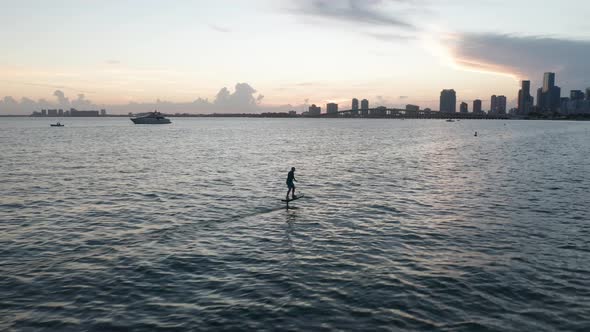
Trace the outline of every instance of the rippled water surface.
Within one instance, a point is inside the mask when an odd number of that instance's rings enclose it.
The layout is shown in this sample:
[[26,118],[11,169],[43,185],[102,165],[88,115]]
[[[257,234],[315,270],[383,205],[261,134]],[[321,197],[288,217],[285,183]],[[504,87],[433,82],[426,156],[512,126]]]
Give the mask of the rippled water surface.
[[[67,119],[63,128],[49,128],[49,119],[3,118],[0,122],[0,330],[16,331],[243,330],[542,331],[590,331],[590,122],[476,121],[445,122],[432,120],[178,119],[170,126],[134,126],[127,118]],[[307,196],[284,209],[285,178],[291,166],[297,167],[297,189]]]

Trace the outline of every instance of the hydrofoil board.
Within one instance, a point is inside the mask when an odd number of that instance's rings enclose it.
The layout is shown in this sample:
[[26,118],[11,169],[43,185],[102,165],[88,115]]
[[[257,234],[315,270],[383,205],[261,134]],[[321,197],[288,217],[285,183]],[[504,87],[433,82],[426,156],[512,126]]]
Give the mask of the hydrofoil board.
[[304,197],[303,193],[302,195],[296,196],[296,198],[292,199],[286,199],[286,200],[284,199],[280,201],[284,202],[289,203],[289,202],[297,200]]

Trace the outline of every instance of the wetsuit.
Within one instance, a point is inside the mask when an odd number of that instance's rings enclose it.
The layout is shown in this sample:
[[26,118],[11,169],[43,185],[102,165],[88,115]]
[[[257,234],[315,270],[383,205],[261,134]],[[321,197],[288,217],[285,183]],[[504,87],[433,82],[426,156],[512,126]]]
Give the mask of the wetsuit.
[[290,171],[288,174],[287,180],[286,183],[289,189],[290,188],[295,188],[294,181],[294,171]]

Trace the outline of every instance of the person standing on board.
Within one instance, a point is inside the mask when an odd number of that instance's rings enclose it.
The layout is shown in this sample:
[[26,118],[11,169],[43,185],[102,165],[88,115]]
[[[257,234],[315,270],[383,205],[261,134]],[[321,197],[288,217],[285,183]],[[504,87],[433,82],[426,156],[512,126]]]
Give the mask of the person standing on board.
[[295,167],[292,167],[291,171],[288,173],[288,177],[287,178],[286,183],[288,187],[288,191],[287,193],[286,200],[289,200],[289,194],[292,193],[292,199],[294,199],[298,196],[295,195],[295,187],[294,182],[298,182],[297,181],[295,178]]

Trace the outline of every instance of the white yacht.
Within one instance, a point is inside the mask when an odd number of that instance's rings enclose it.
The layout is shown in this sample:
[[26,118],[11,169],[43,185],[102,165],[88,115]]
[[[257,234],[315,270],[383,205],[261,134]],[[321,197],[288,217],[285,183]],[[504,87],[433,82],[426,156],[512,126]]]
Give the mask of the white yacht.
[[172,122],[171,121],[163,116],[160,112],[155,111],[147,114],[148,115],[140,116],[135,118],[131,118],[131,121],[135,124],[169,124]]

